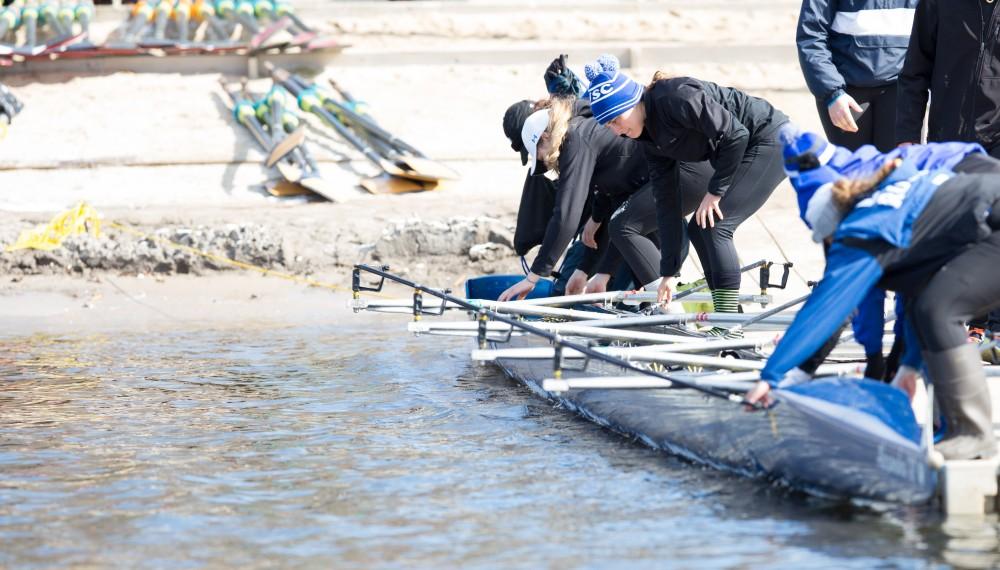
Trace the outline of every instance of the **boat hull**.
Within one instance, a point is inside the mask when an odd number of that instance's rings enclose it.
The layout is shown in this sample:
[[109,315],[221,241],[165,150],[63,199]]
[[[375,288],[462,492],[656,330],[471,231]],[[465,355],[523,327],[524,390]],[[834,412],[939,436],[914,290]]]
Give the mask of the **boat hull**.
[[[682,389],[598,389],[576,390],[558,394],[544,391],[542,381],[553,376],[551,360],[502,359],[497,362],[507,375],[522,383],[536,393],[614,431],[697,462],[750,477],[761,478],[824,498],[908,504],[922,504],[933,498],[937,473],[927,465],[925,450],[919,445],[919,431],[905,397],[893,388],[873,382],[853,379],[822,379],[789,389],[772,392],[779,403],[767,412],[748,412],[733,402]],[[598,362],[591,362],[586,371],[563,370],[564,379],[623,375],[620,369]],[[502,346],[541,346],[545,341],[526,337]]]

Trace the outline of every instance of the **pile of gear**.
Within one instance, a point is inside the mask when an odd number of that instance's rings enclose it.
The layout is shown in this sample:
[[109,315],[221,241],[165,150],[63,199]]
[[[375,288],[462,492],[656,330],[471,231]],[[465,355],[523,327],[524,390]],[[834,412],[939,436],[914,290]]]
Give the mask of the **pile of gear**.
[[235,120],[247,129],[266,154],[264,165],[274,174],[264,185],[275,196],[294,196],[312,194],[333,201],[340,201],[345,195],[343,190],[333,187],[325,181],[315,160],[306,143],[306,114],[314,116],[319,129],[330,130],[353,146],[381,171],[379,175],[363,178],[358,185],[372,194],[413,192],[434,189],[443,180],[458,179],[456,171],[430,159],[418,149],[384,129],[367,113],[367,107],[334,81],[329,80],[330,90],[310,80],[267,64],[274,83],[267,92],[255,94],[248,91],[246,78],[242,80],[238,89],[223,80],[222,87],[231,104]]

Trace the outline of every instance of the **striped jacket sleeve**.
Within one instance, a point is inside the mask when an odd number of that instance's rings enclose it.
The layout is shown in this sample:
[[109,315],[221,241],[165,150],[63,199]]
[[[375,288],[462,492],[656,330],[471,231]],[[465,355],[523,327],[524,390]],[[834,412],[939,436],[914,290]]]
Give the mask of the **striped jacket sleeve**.
[[797,28],[796,38],[799,60],[808,87],[817,100],[828,103],[841,94],[847,85],[834,63],[829,45],[829,33],[835,14],[835,0],[803,0]]

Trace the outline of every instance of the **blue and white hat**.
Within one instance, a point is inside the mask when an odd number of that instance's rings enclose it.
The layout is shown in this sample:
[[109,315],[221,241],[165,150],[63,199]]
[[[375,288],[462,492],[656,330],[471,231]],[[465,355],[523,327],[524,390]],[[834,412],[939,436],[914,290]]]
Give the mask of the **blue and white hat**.
[[812,231],[812,239],[818,243],[834,233],[844,215],[833,201],[832,191],[833,185],[842,175],[828,164],[838,148],[815,133],[799,131],[794,125],[788,124],[782,130],[780,135],[783,145],[784,167],[797,194],[800,217]]
[[585,65],[585,73],[590,82],[586,95],[595,119],[603,125],[636,105],[641,99],[643,92],[643,87],[619,71],[620,67],[619,59],[612,55],[606,54],[599,57],[594,63]]
[[783,151],[784,159],[784,169],[787,175],[793,179],[798,176],[800,172],[827,165],[836,153],[837,147],[831,144],[819,134],[801,130],[795,124],[789,123],[782,127],[779,135],[784,147]]

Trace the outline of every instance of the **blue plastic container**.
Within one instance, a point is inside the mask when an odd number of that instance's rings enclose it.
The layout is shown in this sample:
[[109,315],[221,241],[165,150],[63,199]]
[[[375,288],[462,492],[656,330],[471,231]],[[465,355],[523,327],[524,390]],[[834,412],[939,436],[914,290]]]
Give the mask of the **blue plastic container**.
[[[522,280],[524,275],[492,275],[476,277],[465,281],[465,295],[467,299],[496,300],[506,289]],[[526,298],[537,298],[548,297],[552,295],[553,281],[546,279],[540,279],[535,288]]]

